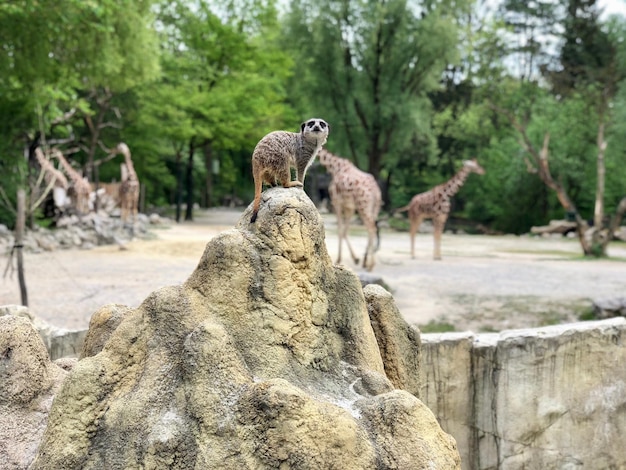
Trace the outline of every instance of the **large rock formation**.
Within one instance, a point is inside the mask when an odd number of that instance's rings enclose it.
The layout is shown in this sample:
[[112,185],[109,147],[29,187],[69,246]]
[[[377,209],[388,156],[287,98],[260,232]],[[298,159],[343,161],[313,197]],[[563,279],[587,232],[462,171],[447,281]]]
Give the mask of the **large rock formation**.
[[33,459],[45,429],[48,415],[54,395],[65,377],[68,373],[51,362],[42,339],[28,318],[11,315],[1,315],[0,320],[0,469],[11,470],[25,469]]
[[624,443],[624,430],[626,426],[626,320],[621,317],[610,320],[559,325],[536,329],[514,330],[491,334],[451,333],[422,336],[423,348],[424,400],[437,416],[443,428],[457,439],[464,469],[478,470],[485,469],[626,469],[626,447]]
[[[268,468],[329,469],[453,469],[461,467],[454,439],[442,431],[431,411],[416,396],[395,387],[385,374],[385,368],[358,277],[346,269],[333,266],[326,250],[322,221],[314,206],[302,190],[277,188],[266,191],[256,224],[249,225],[250,211],[245,212],[237,227],[211,240],[195,271],[183,285],[163,288],[150,295],[140,307],[117,316],[104,311],[95,322],[101,332],[88,336],[82,356],[54,401],[46,431],[32,469],[211,468],[236,469]],[[406,367],[415,365],[418,355],[413,351],[395,363],[393,381],[396,387],[419,390]],[[414,334],[402,327],[403,340],[392,341],[379,336],[393,334],[394,327],[380,328],[378,343],[389,345],[391,352]],[[392,301],[376,290],[370,294],[380,307]]]

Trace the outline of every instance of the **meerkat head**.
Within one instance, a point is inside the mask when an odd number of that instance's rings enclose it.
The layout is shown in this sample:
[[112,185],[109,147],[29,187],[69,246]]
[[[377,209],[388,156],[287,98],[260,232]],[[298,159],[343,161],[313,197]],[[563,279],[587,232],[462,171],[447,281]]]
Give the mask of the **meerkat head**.
[[305,140],[316,140],[319,142],[320,138],[321,140],[320,146],[326,142],[329,132],[330,128],[327,122],[322,119],[316,118],[311,118],[301,124],[301,132]]

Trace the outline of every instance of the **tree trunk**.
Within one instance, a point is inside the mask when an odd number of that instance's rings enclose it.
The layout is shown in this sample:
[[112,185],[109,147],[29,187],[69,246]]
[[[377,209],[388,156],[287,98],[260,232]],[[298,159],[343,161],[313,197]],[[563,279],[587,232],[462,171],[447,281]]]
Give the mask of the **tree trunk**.
[[605,177],[605,162],[604,157],[607,144],[604,139],[604,123],[600,123],[598,130],[597,142],[598,146],[597,167],[597,176],[596,195],[594,213],[594,225],[597,232],[603,228],[604,211],[604,207]]
[[95,214],[97,214],[100,208],[99,197],[99,191],[100,187],[99,185],[100,181],[99,172],[99,165],[95,165],[94,167],[93,165],[94,181],[94,190],[95,192],[94,207],[93,209]]
[[27,291],[24,273],[23,248],[23,240],[25,225],[26,195],[24,189],[19,189],[17,193],[17,215],[15,237],[15,248],[17,251],[17,260],[18,278],[20,289],[22,305],[28,306],[28,300]]
[[599,245],[598,251],[601,251],[602,255],[606,257],[608,244],[613,240],[615,232],[617,231],[620,226],[621,222],[626,211],[626,197],[623,197],[616,209],[616,211],[610,222],[607,230],[603,232],[603,237],[598,240]]
[[182,196],[182,188],[183,184],[182,177],[182,156],[180,152],[181,151],[177,151],[176,156],[175,168],[176,176],[176,187],[175,198],[176,212],[175,219],[178,224],[181,218]]
[[186,206],[185,221],[192,221],[193,219],[194,189],[193,191],[193,160],[195,149],[194,139],[192,139],[189,144],[189,150],[187,167],[186,172],[186,184],[187,188],[186,197]]
[[206,142],[203,147],[204,154],[205,160],[206,178],[205,183],[205,207],[210,208],[213,203],[213,151],[211,142]]
[[145,209],[146,191],[146,185],[144,184],[140,184],[140,188],[139,207],[139,213],[146,213]]

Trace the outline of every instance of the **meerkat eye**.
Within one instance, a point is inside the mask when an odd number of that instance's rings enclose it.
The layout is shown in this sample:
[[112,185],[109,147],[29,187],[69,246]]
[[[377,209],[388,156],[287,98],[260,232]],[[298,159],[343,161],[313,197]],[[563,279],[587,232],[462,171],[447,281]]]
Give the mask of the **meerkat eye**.
[[320,121],[319,124],[321,129],[325,129],[327,125],[324,121]]
[[311,128],[315,126],[315,122],[316,121],[312,120],[308,122],[307,122],[306,126]]

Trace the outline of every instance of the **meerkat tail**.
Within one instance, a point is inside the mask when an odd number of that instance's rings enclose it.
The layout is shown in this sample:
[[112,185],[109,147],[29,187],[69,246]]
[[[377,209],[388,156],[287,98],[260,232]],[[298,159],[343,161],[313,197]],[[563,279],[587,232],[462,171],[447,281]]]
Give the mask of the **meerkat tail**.
[[255,195],[253,205],[253,211],[250,223],[254,223],[256,221],[258,213],[260,207],[262,187],[263,181],[261,175],[255,175],[254,179],[255,185]]

